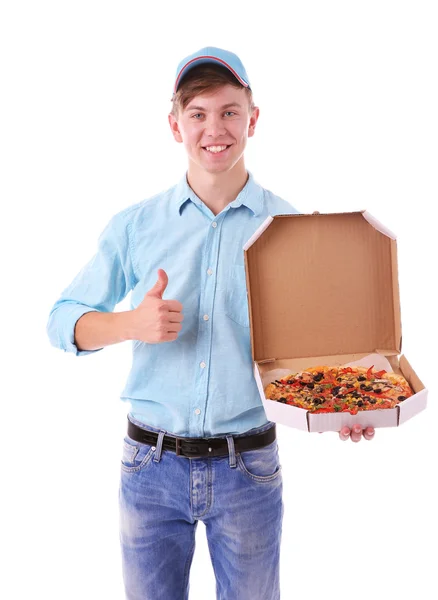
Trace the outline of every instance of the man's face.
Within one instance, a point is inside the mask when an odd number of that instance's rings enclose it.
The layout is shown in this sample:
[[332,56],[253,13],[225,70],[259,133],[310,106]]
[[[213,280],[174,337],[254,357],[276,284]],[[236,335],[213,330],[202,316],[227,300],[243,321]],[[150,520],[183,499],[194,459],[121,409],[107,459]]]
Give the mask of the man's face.
[[184,110],[179,113],[177,119],[169,113],[169,123],[173,134],[176,141],[184,144],[190,162],[195,164],[199,168],[210,173],[221,173],[231,170],[242,157],[248,138],[254,135],[254,130],[259,114],[259,109],[255,108],[250,116],[247,94],[243,88],[239,89],[228,84],[213,93],[199,95],[193,98]]

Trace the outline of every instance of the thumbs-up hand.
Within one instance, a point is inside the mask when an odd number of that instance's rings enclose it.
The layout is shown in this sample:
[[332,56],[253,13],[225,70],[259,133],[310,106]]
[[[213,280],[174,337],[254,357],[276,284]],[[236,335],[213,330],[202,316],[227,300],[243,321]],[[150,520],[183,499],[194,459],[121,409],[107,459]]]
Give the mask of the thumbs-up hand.
[[131,339],[137,340],[148,343],[159,343],[173,341],[177,339],[178,335],[182,328],[181,322],[184,318],[182,312],[183,306],[178,300],[163,300],[163,295],[168,284],[168,276],[164,270],[158,269],[158,279],[154,286],[146,293],[144,298],[140,304],[132,312],[132,319],[131,324],[132,332]]

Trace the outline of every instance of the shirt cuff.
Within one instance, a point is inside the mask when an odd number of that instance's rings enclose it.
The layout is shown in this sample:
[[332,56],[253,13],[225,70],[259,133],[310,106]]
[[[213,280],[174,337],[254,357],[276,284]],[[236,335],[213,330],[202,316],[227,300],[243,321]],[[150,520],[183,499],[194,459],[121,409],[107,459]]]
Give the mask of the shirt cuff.
[[74,333],[76,324],[80,317],[89,312],[101,312],[97,310],[83,305],[73,305],[68,309],[68,314],[64,317],[66,325],[65,324],[65,329],[62,334],[60,347],[66,352],[71,352],[78,356],[85,355],[101,351],[103,348],[92,350],[79,350],[74,342]]

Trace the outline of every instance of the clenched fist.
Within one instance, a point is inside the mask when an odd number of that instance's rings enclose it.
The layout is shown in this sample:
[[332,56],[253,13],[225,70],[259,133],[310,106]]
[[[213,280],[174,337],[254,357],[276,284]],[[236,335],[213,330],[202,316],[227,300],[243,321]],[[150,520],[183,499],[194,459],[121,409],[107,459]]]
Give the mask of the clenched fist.
[[150,291],[146,293],[144,299],[132,312],[131,318],[132,338],[147,343],[157,343],[168,342],[176,340],[182,328],[181,322],[183,321],[182,304],[176,300],[163,300],[162,296],[168,284],[168,276],[164,270],[158,269],[158,281]]

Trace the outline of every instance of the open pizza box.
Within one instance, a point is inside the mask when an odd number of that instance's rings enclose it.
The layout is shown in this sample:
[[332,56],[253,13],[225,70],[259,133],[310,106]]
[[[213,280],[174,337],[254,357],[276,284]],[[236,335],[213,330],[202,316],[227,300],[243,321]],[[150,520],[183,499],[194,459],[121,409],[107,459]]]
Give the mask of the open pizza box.
[[[338,431],[345,425],[360,424],[364,427],[387,427],[400,425],[424,409],[427,401],[427,391],[405,356],[401,355],[401,322],[397,262],[396,237],[367,211],[349,213],[300,215],[281,215],[267,218],[245,245],[244,250],[252,352],[255,376],[267,417],[271,421],[311,432]],[[340,366],[359,365],[403,374],[415,393],[394,408],[360,411],[355,416],[347,412],[314,414],[301,408],[266,399],[264,391],[267,384],[287,374],[317,365]]]

